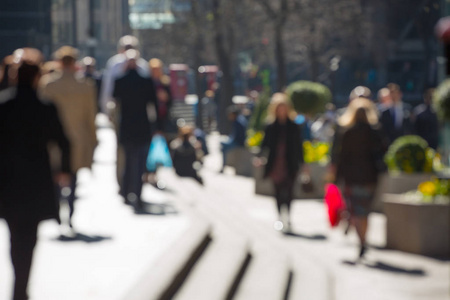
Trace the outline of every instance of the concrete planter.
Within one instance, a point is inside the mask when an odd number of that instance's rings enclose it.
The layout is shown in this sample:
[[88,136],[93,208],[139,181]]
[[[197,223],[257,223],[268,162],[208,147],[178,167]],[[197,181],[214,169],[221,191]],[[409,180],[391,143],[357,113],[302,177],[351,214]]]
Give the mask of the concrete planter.
[[235,174],[241,176],[251,177],[253,172],[252,170],[253,166],[252,165],[252,161],[255,155],[248,150],[247,148],[243,147],[238,147],[230,150],[227,154],[227,158],[226,160],[227,166],[233,167],[235,170]]
[[[295,184],[294,189],[294,198],[299,199],[319,199],[324,197],[324,187],[325,183],[324,178],[328,167],[317,164],[310,164],[310,170],[311,180],[313,184],[314,188],[313,192],[309,193],[304,193],[301,188],[300,179],[300,174],[298,177]],[[255,193],[261,195],[274,196],[274,190],[272,182],[270,179],[263,179],[264,170],[264,166],[259,167],[254,167],[253,172],[255,180]]]
[[403,173],[395,174],[389,173],[385,173],[380,176],[379,181],[373,204],[373,210],[380,213],[384,211],[383,206],[383,200],[384,194],[402,194],[411,191],[416,190],[419,184],[422,182],[430,180],[432,174],[426,173],[419,173],[407,174]]
[[446,257],[450,257],[450,204],[424,203],[416,203],[406,201],[404,195],[384,194],[384,209],[387,219],[387,248],[428,256]]

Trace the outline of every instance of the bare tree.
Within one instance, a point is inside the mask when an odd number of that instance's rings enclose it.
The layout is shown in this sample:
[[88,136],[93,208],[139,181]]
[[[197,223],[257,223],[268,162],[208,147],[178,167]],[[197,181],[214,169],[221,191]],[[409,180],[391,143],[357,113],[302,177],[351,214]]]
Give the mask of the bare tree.
[[233,73],[235,46],[235,39],[233,25],[233,18],[237,2],[236,0],[212,0],[213,30],[213,37],[217,58],[218,64],[222,73],[220,85],[220,98],[219,109],[220,113],[219,120],[219,130],[226,133],[230,131],[230,125],[226,117],[226,108],[232,104],[232,98],[234,95],[234,78]]
[[[285,49],[283,41],[283,35],[286,23],[289,15],[290,9],[288,4],[288,0],[279,0],[275,1],[265,0],[255,0],[265,11],[267,16],[272,23],[273,29],[273,35],[275,43],[275,57],[277,72],[277,91],[282,91],[287,84],[286,65],[285,53]],[[274,7],[273,5],[274,1],[278,3]]]

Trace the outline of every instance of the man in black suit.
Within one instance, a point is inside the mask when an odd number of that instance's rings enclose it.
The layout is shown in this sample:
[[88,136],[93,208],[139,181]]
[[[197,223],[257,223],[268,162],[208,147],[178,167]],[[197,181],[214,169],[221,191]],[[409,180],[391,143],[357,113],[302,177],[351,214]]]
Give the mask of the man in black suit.
[[434,90],[429,88],[424,94],[424,103],[415,108],[412,119],[413,123],[413,129],[414,133],[420,136],[428,142],[429,147],[436,149],[438,145],[439,129],[439,125],[437,115],[432,106],[432,97]]
[[392,144],[398,137],[409,134],[411,133],[410,110],[408,105],[403,103],[402,99],[403,95],[398,84],[391,83],[386,86],[389,90],[392,101],[392,105],[388,107],[381,111],[381,115],[380,120],[386,140],[388,145]]
[[[158,112],[158,102],[155,87],[152,79],[141,76],[137,71],[137,66],[136,62],[139,58],[139,52],[135,50],[131,49],[124,52],[127,58],[126,69],[126,73],[115,81],[113,96],[119,109],[118,130],[118,144],[123,147],[125,156],[125,165],[123,173],[121,175],[122,179],[120,193],[124,198],[126,204],[134,205],[137,213],[143,210],[143,203],[141,199],[142,183],[142,177],[146,170],[145,166],[152,134],[151,125],[147,109],[149,104],[153,103],[155,107],[155,111]],[[161,128],[160,119],[157,113],[157,129]]]

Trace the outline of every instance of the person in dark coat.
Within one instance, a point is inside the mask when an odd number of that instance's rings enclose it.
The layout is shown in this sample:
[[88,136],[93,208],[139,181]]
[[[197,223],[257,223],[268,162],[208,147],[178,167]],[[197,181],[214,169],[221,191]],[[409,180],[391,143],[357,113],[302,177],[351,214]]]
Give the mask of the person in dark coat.
[[414,111],[412,119],[413,123],[413,132],[421,137],[427,141],[429,146],[430,147],[436,150],[438,146],[439,132],[439,124],[436,112],[435,111],[432,106],[432,97],[434,90],[429,88],[424,94],[424,104],[418,106]]
[[151,72],[151,76],[153,80],[155,86],[158,102],[158,110],[160,121],[161,126],[164,126],[160,129],[165,133],[170,129],[170,111],[173,103],[173,99],[171,94],[170,85],[170,77],[164,74],[163,66],[164,67],[163,63],[160,59],[154,58],[149,61],[149,67]]
[[59,209],[54,184],[54,177],[51,170],[47,147],[50,142],[57,142],[62,153],[61,172],[57,177],[59,184],[65,186],[70,185],[70,150],[69,143],[65,135],[55,107],[51,104],[41,102],[36,92],[37,85],[40,77],[39,65],[42,56],[37,49],[24,48],[16,51],[17,60],[22,60],[17,67],[17,79],[18,85],[0,92],[0,217],[5,219],[10,230],[11,252],[11,258],[14,269],[15,276],[13,300],[27,300],[27,288],[33,253],[37,240],[37,229],[40,221],[48,219],[59,219]]
[[368,217],[372,203],[377,183],[379,173],[381,169],[379,165],[384,153],[383,145],[381,135],[376,128],[378,124],[377,110],[374,104],[370,100],[363,98],[357,98],[351,102],[346,112],[339,120],[340,126],[344,129],[338,154],[336,180],[337,184],[343,184],[343,194],[349,207],[348,208],[351,218],[351,222],[355,227],[361,244],[359,257],[362,257],[366,250],[366,234],[368,223]]
[[246,135],[247,123],[248,125],[247,119],[240,113],[240,109],[236,106],[232,105],[227,110],[228,119],[232,122],[232,131],[228,138],[228,140],[224,142],[221,142],[221,148],[223,156],[223,164],[220,173],[223,173],[226,165],[226,161],[227,153],[233,149],[239,147],[245,147]]
[[400,88],[397,84],[391,83],[387,85],[388,90],[389,89],[392,101],[392,106],[385,108],[381,111],[380,121],[387,144],[391,144],[399,137],[404,135],[411,134],[411,116],[410,107],[402,101],[402,93]]
[[193,134],[193,128],[189,126],[184,126],[179,129],[179,137],[175,139],[171,142],[170,147],[172,152],[172,156],[173,166],[177,175],[181,177],[190,177],[194,179],[201,184],[203,184],[203,180],[198,174],[198,170],[201,165],[201,159],[203,155],[200,142],[197,140]]
[[[265,165],[264,178],[270,178],[273,183],[275,190],[275,194],[280,220],[276,222],[275,228],[280,230],[284,228],[289,230],[290,226],[290,207],[293,196],[293,187],[299,171],[303,163],[303,141],[300,127],[294,122],[295,114],[292,109],[292,106],[285,94],[281,93],[276,93],[273,97],[269,109],[269,116],[271,122],[266,128],[264,137],[261,148],[261,154],[267,155],[267,162]],[[287,215],[285,218],[283,210],[284,205],[287,210]]]
[[[120,78],[115,81],[113,96],[119,108],[118,133],[118,142],[119,146],[123,147],[125,156],[125,166],[122,176],[122,181],[120,193],[124,198],[126,204],[134,205],[137,213],[143,209],[143,203],[141,199],[141,194],[143,182],[142,177],[146,170],[146,161],[151,140],[152,132],[151,125],[147,111],[147,106],[153,103],[158,113],[158,103],[155,88],[152,79],[144,77],[137,72],[136,67],[136,61],[139,57],[139,52],[135,50],[131,49],[125,52],[128,61],[126,73]],[[157,129],[161,129],[160,120],[157,112]]]

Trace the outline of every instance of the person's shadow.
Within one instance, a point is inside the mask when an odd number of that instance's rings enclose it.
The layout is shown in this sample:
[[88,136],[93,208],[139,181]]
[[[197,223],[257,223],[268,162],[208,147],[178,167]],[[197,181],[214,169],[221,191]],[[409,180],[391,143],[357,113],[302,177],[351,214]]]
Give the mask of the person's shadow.
[[361,264],[369,268],[382,271],[394,273],[421,277],[426,276],[426,272],[424,270],[420,269],[413,269],[403,268],[403,267],[385,263],[378,261],[373,262],[367,261],[362,260],[362,261],[358,260],[354,261],[344,260],[342,263],[346,265],[355,266],[359,264]]
[[166,203],[167,204],[156,203],[144,202],[142,206],[138,209],[135,209],[135,214],[140,215],[147,215],[162,216],[170,214],[177,214],[178,212],[174,206],[170,204]]
[[284,232],[284,235],[290,237],[300,238],[310,240],[320,241],[324,241],[328,239],[327,238],[326,236],[321,234],[307,235],[299,233],[296,233],[292,231],[291,231]]
[[113,239],[110,237],[95,235],[88,235],[80,233],[76,233],[73,235],[66,235],[62,234],[53,240],[64,242],[74,242],[79,241],[87,243],[96,243],[109,240]]

